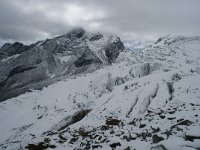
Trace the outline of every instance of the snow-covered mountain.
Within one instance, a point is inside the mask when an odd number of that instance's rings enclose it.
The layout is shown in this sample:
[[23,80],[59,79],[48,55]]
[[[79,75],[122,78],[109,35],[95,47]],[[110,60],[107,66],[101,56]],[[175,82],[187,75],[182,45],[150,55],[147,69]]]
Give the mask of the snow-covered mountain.
[[40,89],[48,85],[56,82],[64,77],[68,75],[84,73],[93,71],[106,65],[114,63],[120,52],[124,50],[124,46],[119,37],[115,36],[106,36],[99,33],[89,33],[81,28],[77,28],[64,35],[38,42],[27,46],[17,42],[13,44],[7,44],[3,45],[0,49],[0,96],[1,94],[0,102],[9,98],[11,98],[23,93],[29,91],[29,89]]
[[[94,71],[81,74],[75,74],[62,79],[62,80],[40,90],[33,90],[0,103],[0,144],[1,150],[30,149],[46,149],[69,150],[94,149],[113,150],[113,149],[124,150],[167,150],[189,150],[200,149],[200,37],[175,37],[167,36],[144,48],[132,51],[121,51],[115,61],[112,65],[105,65]],[[94,48],[95,53],[101,45],[94,43],[88,46]]]

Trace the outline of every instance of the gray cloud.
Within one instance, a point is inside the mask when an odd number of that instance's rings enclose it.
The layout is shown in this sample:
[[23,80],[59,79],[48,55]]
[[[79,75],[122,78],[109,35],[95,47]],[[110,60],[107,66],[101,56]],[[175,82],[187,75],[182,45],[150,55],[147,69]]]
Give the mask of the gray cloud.
[[190,36],[193,35],[200,35],[200,0],[122,0],[57,0],[4,0],[0,0],[0,44],[7,41],[11,41],[12,42],[17,41],[30,42],[66,33],[72,28],[78,26],[83,26],[86,30],[99,32],[112,33],[116,34],[125,39],[138,39],[151,40],[167,34],[182,35]]

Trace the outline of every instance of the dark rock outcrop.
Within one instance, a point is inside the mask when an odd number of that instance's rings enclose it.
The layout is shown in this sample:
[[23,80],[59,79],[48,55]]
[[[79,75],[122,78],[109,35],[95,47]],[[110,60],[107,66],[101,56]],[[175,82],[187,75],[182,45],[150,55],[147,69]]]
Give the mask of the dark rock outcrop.
[[0,101],[3,101],[9,98],[16,96],[32,89],[40,89],[59,80],[65,76],[70,75],[94,71],[96,69],[100,68],[101,66],[110,64],[114,62],[118,56],[120,52],[124,50],[123,44],[118,37],[114,36],[105,36],[99,33],[87,33],[83,28],[77,28],[64,35],[42,41],[26,46],[21,43],[17,42],[13,44],[7,44],[3,45],[0,49]]
[[20,54],[25,51],[28,50],[29,47],[25,45],[21,44],[23,43],[16,42],[12,44],[11,43],[7,43],[3,45],[0,49],[0,60],[7,57],[12,56],[16,54]]

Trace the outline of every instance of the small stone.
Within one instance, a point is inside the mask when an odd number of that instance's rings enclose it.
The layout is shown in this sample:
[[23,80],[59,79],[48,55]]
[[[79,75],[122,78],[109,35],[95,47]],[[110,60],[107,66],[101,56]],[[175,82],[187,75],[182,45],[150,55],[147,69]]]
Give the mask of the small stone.
[[78,137],[73,137],[75,138],[70,139],[69,143],[72,144],[74,144],[78,139]]
[[48,138],[44,138],[44,142],[46,143],[50,143],[51,140]]
[[100,145],[92,145],[92,149],[101,148],[103,147]]
[[153,131],[151,132],[156,133],[160,131],[160,128],[158,127],[156,128],[152,128]]
[[113,129],[112,131],[111,129],[110,134],[114,134],[115,133]]
[[170,111],[167,113],[172,114],[176,113],[174,112],[176,111]]
[[120,125],[118,124],[122,121],[121,120],[109,118],[109,119],[106,120],[106,124],[109,125]]
[[146,125],[147,124],[140,124],[139,128],[144,128]]
[[129,137],[126,135],[125,134],[122,138],[128,141],[130,141]]
[[165,117],[165,115],[163,114],[161,114],[159,115],[161,119],[164,119]]
[[38,119],[40,119],[44,116],[42,115],[37,118]]
[[79,134],[80,135],[84,137],[87,137],[89,134],[89,132],[85,131],[85,129],[80,128],[78,132]]
[[166,119],[171,120],[173,120],[177,118],[175,117],[169,117]]
[[131,150],[130,146],[128,146],[128,147],[123,150]]
[[110,144],[110,146],[112,149],[116,149],[117,146],[121,146],[121,143],[119,142],[114,143]]
[[129,125],[136,125],[135,121],[134,120],[130,122],[129,121]]
[[63,136],[59,134],[59,138],[62,140],[66,141],[67,139],[63,137]]
[[106,131],[104,130],[109,130],[109,126],[105,125],[102,125],[101,128],[101,130]]
[[57,147],[54,145],[48,145],[48,147],[53,149]]
[[154,143],[158,143],[163,140],[165,139],[162,137],[160,137],[156,134],[154,134],[152,138],[153,142]]

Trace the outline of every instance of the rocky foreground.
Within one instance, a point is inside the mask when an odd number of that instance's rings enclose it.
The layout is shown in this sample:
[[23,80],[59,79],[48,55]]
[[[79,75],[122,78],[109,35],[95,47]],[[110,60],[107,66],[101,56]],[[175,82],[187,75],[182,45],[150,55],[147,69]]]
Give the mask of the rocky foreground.
[[[144,48],[132,51],[121,51],[111,65],[105,65],[93,72],[84,72],[65,77],[60,81],[40,90],[33,90],[19,96],[0,103],[0,144],[0,148],[4,150],[24,149],[37,150],[42,149],[73,150],[89,149],[118,150],[191,150],[200,149],[200,37],[173,37],[167,36]],[[112,62],[112,59],[106,63]]]

